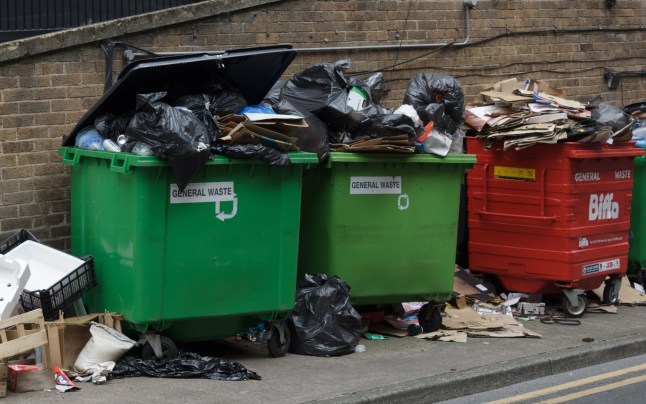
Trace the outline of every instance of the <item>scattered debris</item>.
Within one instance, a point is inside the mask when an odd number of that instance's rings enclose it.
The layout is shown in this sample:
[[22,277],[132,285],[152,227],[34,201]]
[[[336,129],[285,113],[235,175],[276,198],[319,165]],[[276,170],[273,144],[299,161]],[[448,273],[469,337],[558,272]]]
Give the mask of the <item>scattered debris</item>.
[[422,334],[415,336],[415,338],[434,340],[440,341],[466,343],[467,341],[467,332],[455,330],[439,330],[434,332]]

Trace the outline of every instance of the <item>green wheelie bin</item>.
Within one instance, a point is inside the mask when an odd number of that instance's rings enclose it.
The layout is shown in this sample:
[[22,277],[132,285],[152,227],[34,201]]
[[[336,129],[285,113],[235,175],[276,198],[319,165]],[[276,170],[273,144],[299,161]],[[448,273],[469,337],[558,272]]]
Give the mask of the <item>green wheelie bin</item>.
[[634,174],[630,221],[631,231],[631,236],[629,244],[628,267],[628,276],[632,278],[642,285],[646,279],[646,211],[643,207],[646,202],[646,187],[643,185],[646,180],[646,157],[640,156],[634,158]]
[[261,51],[156,59],[125,69],[117,84],[90,110],[58,151],[71,173],[71,247],[73,254],[94,256],[98,287],[83,299],[92,312],[110,311],[122,314],[131,332],[143,334],[151,342],[144,347],[144,353],[171,356],[176,349],[175,342],[220,339],[260,328],[272,356],[281,356],[288,350],[290,340],[286,320],[294,306],[298,250],[302,171],[308,164],[318,162],[315,153],[289,152],[291,164],[286,167],[274,167],[259,159],[242,160],[216,155],[203,166],[182,192],[178,187],[170,164],[156,157],[75,148],[73,137],[80,129],[93,122],[98,114],[109,112],[119,114],[132,109],[135,95],[164,87],[196,88],[215,79],[231,82],[251,105],[259,102],[294,57],[294,50],[272,49]]
[[[388,304],[415,301],[440,302],[451,298],[455,267],[460,189],[466,169],[472,168],[476,160],[473,155],[457,154],[440,157],[428,154],[395,155],[331,152],[326,164],[304,172],[298,273],[300,277],[305,273],[321,273],[338,276],[351,286],[351,302],[357,305]],[[424,330],[437,329],[441,323],[440,305],[426,305],[421,308],[418,318]]]

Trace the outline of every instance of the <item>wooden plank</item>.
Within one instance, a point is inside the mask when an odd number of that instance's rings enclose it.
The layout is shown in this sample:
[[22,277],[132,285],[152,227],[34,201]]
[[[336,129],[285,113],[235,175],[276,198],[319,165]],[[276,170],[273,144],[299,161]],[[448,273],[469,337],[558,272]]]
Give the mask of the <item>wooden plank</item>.
[[3,329],[1,329],[0,332],[0,343],[8,341],[8,339],[6,331]]
[[7,372],[7,363],[0,362],[0,397],[4,397],[6,396],[7,384],[6,380]]
[[6,341],[9,341],[14,340],[20,337],[36,333],[40,331],[39,329],[34,329],[32,330],[25,330],[25,335],[20,336],[17,330],[6,330],[6,333],[7,337]]
[[56,365],[63,366],[62,361],[62,352],[63,348],[60,343],[60,336],[59,332],[64,328],[56,323],[47,323],[46,326],[48,336],[49,344],[49,358],[51,364]]
[[21,315],[14,316],[0,322],[0,329],[6,329],[13,326],[20,324],[35,323],[39,323],[39,320],[43,321],[42,309],[37,309]]
[[102,317],[103,317],[103,323],[107,326],[114,329],[114,322],[111,315],[109,313],[105,313]]
[[25,329],[25,325],[23,324],[17,324],[16,327],[17,332],[18,336],[18,337],[22,337],[26,336]]
[[[44,329],[36,333],[22,337],[18,339],[10,341],[0,344],[0,359],[10,357],[33,349],[40,346],[48,344],[47,333]],[[43,352],[43,364],[47,361],[46,357],[49,352]],[[47,351],[45,347],[44,351]]]

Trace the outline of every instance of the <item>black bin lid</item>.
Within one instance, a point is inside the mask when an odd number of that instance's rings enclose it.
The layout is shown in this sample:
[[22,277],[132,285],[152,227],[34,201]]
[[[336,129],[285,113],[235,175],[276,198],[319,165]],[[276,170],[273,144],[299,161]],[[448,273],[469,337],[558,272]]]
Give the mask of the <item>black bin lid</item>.
[[164,91],[172,92],[181,89],[186,94],[203,92],[209,84],[216,82],[223,83],[229,89],[237,91],[246,99],[249,105],[259,104],[265,96],[296,56],[296,51],[289,45],[268,47],[233,50],[220,53],[202,53],[160,57],[135,61],[126,66],[115,83],[88,111],[79,121],[69,134],[63,138],[63,146],[74,146],[77,133],[83,128],[94,124],[96,118],[106,113],[118,115],[136,110],[136,95]]

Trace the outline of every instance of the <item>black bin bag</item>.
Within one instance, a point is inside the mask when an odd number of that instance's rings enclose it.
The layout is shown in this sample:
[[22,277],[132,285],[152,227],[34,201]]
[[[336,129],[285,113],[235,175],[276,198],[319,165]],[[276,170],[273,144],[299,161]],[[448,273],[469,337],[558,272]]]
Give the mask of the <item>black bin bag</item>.
[[297,144],[301,150],[308,152],[316,153],[320,163],[327,158],[329,151],[329,143],[330,131],[327,125],[315,115],[307,111],[302,111],[293,106],[286,100],[281,100],[273,106],[274,110],[279,114],[298,115],[303,116],[308,127],[300,128],[292,135],[298,139]]
[[306,274],[303,279],[298,280],[297,289],[296,304],[290,319],[290,326],[292,333],[290,350],[294,353],[317,356],[338,356],[353,353],[361,337],[361,315],[349,304],[350,289],[349,285],[335,276],[329,278],[324,274]]
[[185,108],[175,108],[166,103],[159,101],[166,95],[165,91],[160,93],[143,94],[137,95],[137,110],[130,121],[126,131],[126,135],[147,144],[158,158],[168,161],[173,170],[178,188],[183,191],[190,181],[202,168],[210,156],[210,138],[207,130],[203,123],[189,110]]
[[[445,74],[421,73],[410,79],[404,99],[403,104],[412,105],[425,125],[432,119],[435,123],[442,130],[452,133],[456,130],[463,121],[464,109],[464,95],[460,84],[458,80]],[[438,117],[438,104],[443,105],[444,109],[443,114]]]
[[[371,96],[373,89],[378,93],[378,80],[373,84],[373,88],[365,82],[355,77],[344,74],[351,65],[350,60],[340,60],[334,63],[323,63],[310,66],[298,74],[291,77],[281,89],[279,100],[287,100],[291,105],[304,112],[310,112],[322,120],[334,132],[352,132],[364,119],[383,112],[383,108],[374,103]],[[367,106],[359,111],[356,111],[348,105],[348,92],[353,86],[361,89],[368,95]]]

